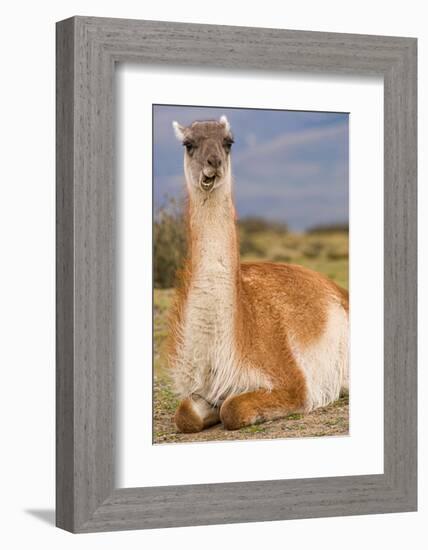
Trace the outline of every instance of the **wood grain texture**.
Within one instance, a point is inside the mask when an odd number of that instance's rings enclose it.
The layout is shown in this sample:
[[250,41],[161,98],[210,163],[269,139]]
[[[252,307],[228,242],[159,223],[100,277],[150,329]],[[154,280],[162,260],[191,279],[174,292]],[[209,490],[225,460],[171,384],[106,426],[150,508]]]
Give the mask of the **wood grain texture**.
[[73,176],[74,142],[74,114],[73,101],[74,79],[74,23],[59,26],[56,38],[57,71],[56,76],[57,107],[56,112],[56,288],[56,464],[56,517],[57,525],[69,530],[73,528],[74,520],[74,495],[73,478],[74,464],[73,453],[74,445],[73,428],[74,406],[74,385],[73,381],[74,369],[73,337],[74,331],[73,298],[74,292],[73,269],[74,261],[73,228],[74,221],[73,212],[74,193]]
[[[72,532],[82,532],[273,520],[295,518],[409,511],[416,510],[417,479],[416,426],[416,83],[416,39],[406,38],[142,21],[77,17],[57,23],[57,525]],[[215,69],[273,72],[294,71],[383,76],[385,93],[385,319],[385,418],[384,435],[385,462],[384,475],[124,489],[114,489],[115,431],[114,411],[115,323],[115,206],[113,110],[115,61],[145,64],[182,65]]]

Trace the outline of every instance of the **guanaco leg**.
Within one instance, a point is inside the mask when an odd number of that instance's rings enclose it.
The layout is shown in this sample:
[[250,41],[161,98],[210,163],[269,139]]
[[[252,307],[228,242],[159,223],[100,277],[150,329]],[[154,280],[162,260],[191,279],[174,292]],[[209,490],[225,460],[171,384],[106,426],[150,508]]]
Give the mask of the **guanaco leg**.
[[289,414],[304,411],[304,393],[301,388],[285,389],[287,388],[281,388],[270,390],[259,390],[228,397],[220,408],[220,418],[226,430],[233,430],[254,424],[283,417]]
[[184,433],[192,433],[201,431],[220,422],[219,412],[219,408],[212,405],[199,395],[194,394],[180,402],[174,418],[178,430]]

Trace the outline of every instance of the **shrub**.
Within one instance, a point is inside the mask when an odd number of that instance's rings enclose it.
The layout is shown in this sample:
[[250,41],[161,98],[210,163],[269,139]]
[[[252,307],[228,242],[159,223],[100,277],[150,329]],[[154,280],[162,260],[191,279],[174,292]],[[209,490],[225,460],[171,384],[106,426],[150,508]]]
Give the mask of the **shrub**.
[[307,234],[322,233],[320,234],[337,233],[344,233],[342,232],[349,233],[349,227],[348,223],[344,222],[342,223],[321,224],[312,227],[307,230]]
[[172,288],[175,284],[177,270],[182,267],[186,253],[186,231],[183,213],[181,208],[179,208],[175,200],[170,199],[164,207],[160,208],[155,217],[153,229],[153,270],[154,286],[157,288]]
[[302,252],[305,257],[310,258],[315,258],[319,257],[323,249],[323,243],[319,241],[313,241],[303,248]]
[[276,233],[286,233],[288,230],[287,224],[279,222],[274,221],[270,221],[260,217],[252,216],[247,217],[243,218],[238,221],[239,226],[245,234],[250,234],[266,232],[270,231]]
[[239,234],[240,256],[249,256],[264,257],[265,252],[259,244],[255,240],[252,235],[244,231],[240,228]]

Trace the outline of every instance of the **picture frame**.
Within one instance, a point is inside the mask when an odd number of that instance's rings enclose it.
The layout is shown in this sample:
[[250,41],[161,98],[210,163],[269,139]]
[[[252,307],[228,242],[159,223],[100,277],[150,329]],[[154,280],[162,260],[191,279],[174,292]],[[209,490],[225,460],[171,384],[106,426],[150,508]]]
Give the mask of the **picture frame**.
[[[84,17],[74,17],[57,23],[57,108],[56,158],[57,170],[57,251],[56,419],[56,526],[76,533],[319,517],[415,511],[417,507],[417,320],[416,316],[417,222],[417,40],[409,38]],[[289,71],[383,76],[384,85],[384,473],[371,475],[116,489],[114,482],[116,449],[115,436],[115,257],[114,70],[117,62],[239,69],[276,72]]]

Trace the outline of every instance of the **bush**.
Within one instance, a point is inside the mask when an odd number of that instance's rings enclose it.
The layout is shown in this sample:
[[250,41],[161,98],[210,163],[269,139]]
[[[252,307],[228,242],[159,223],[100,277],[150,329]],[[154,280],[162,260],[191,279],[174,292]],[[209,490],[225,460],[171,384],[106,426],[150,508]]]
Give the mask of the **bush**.
[[307,232],[309,234],[314,234],[318,233],[322,234],[337,233],[344,233],[342,232],[349,233],[349,227],[348,223],[344,223],[340,223],[324,224],[314,226],[308,229]]
[[320,256],[322,251],[324,247],[323,243],[319,241],[313,241],[303,248],[302,252],[305,257],[310,258],[316,258]]
[[284,223],[266,220],[266,219],[254,216],[249,216],[239,220],[238,224],[245,234],[250,234],[266,232],[282,233],[286,233],[288,229],[287,225]]
[[[267,246],[265,246],[266,236],[273,235],[282,235],[287,233],[288,229],[287,224],[268,220],[260,217],[250,216],[238,220],[238,224],[240,243],[240,252],[241,256],[251,256],[261,258],[267,258]],[[265,238],[260,239],[261,235]]]
[[253,256],[261,258],[265,256],[265,252],[262,248],[254,239],[251,234],[249,234],[244,231],[240,230],[239,242],[240,254],[242,256]]
[[176,276],[177,270],[182,268],[186,253],[186,234],[185,223],[183,213],[175,201],[171,198],[166,205],[159,210],[155,217],[153,229],[153,237],[154,241],[153,254],[153,268],[154,286],[157,288],[170,288],[175,286]]
[[293,260],[293,256],[284,252],[277,252],[279,253],[275,253],[272,257],[272,262],[288,263],[292,261]]

